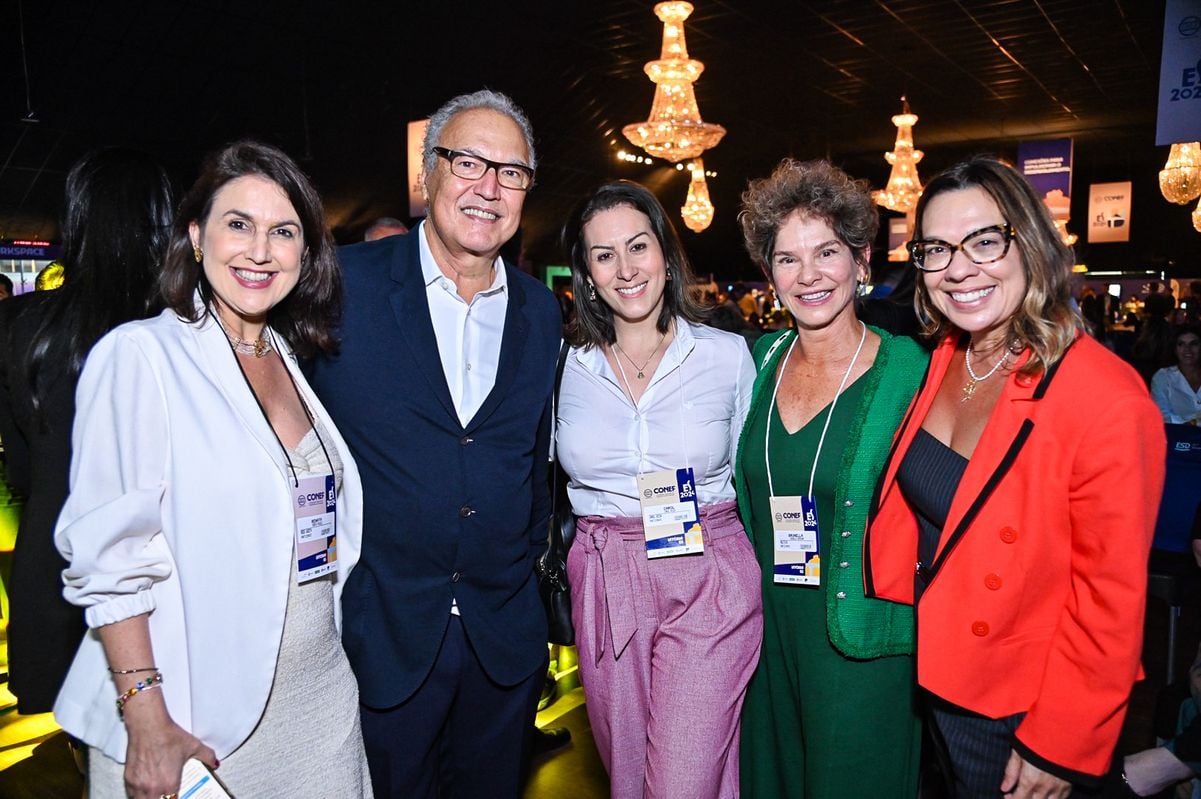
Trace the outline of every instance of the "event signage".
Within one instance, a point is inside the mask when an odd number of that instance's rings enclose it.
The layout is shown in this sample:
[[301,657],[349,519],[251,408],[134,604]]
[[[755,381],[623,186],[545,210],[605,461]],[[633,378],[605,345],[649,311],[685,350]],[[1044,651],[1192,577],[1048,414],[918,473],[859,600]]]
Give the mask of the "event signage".
[[1096,184],[1090,185],[1087,238],[1089,243],[1129,242],[1132,182],[1123,182]]
[[61,248],[47,241],[35,240],[6,240],[0,240],[0,259],[13,260],[26,260],[49,261],[57,259],[60,255]]
[[1166,4],[1160,76],[1156,144],[1160,146],[1201,140],[1201,0],[1167,0]]
[[426,203],[420,180],[424,153],[423,149],[425,133],[429,120],[424,119],[409,122],[407,128],[407,160],[409,191],[409,216],[413,218],[424,217],[427,212]]
[[1038,192],[1056,220],[1069,220],[1073,161],[1073,141],[1070,137],[1062,139],[1021,142],[1018,147],[1018,166],[1021,172]]

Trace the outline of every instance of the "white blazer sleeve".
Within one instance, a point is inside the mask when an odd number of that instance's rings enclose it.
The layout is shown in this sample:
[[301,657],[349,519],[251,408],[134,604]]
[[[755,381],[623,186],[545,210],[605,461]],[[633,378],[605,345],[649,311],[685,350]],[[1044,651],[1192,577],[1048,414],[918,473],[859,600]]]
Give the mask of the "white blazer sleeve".
[[77,387],[69,497],[56,525],[55,544],[70,565],[63,573],[65,599],[84,608],[89,627],[106,625],[155,609],[150,586],[171,574],[171,554],[162,533],[161,509],[169,444],[167,411],[162,387],[148,358],[134,338],[117,331],[97,342],[86,362]]

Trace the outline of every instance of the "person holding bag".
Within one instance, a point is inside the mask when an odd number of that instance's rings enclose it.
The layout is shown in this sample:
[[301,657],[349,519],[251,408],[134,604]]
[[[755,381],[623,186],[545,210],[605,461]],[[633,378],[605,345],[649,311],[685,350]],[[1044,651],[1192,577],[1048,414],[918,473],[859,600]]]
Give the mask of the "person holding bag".
[[704,326],[700,309],[688,293],[691,275],[681,244],[656,197],[641,185],[619,180],[599,187],[577,207],[564,229],[564,244],[570,258],[577,319],[568,336],[573,345],[565,365],[557,414],[557,454],[569,479],[568,492],[578,527],[568,566],[581,675],[597,749],[610,776],[612,797],[737,797],[739,718],[746,686],[757,661],[762,632],[758,566],[736,512],[731,466],[755,374],[743,338]]

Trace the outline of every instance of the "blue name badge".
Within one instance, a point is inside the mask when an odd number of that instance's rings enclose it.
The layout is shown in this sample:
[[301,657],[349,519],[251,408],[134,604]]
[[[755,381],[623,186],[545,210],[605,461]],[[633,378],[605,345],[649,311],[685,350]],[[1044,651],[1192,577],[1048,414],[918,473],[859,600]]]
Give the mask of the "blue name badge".
[[811,496],[772,496],[770,500],[773,531],[773,582],[777,584],[805,585],[816,586],[820,584],[820,565],[819,538],[816,502]]
[[691,554],[704,554],[703,536],[693,470],[689,468],[663,470],[638,476],[639,499],[641,507],[647,556],[651,559]]
[[302,478],[293,489],[293,504],[296,532],[295,545],[298,582],[305,582],[335,571],[337,567],[336,538],[336,483],[332,474]]

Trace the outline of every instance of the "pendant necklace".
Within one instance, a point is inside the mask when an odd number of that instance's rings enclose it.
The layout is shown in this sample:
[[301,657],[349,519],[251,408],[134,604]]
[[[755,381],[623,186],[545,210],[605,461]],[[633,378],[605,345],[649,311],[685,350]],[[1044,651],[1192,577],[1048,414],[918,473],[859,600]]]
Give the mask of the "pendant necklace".
[[971,361],[972,345],[970,341],[965,350],[965,364],[969,379],[962,388],[961,402],[966,402],[972,399],[978,384],[986,380],[996,373],[1008,360],[1011,351],[1007,348],[1000,358],[988,372],[983,375],[977,375],[973,369]]
[[630,364],[637,370],[637,379],[645,379],[645,369],[653,359],[657,353],[659,348],[665,339],[666,334],[664,331],[654,349],[644,363],[640,366],[625,352],[615,340],[613,346],[622,357],[623,355]]

